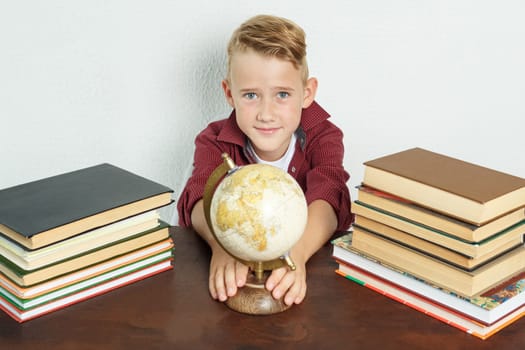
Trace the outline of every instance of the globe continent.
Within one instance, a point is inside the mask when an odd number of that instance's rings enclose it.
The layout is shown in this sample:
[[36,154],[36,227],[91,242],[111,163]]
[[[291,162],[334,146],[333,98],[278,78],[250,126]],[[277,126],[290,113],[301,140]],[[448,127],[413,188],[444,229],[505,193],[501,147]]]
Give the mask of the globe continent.
[[307,219],[307,204],[302,190],[293,177],[276,167],[263,164],[253,164],[238,168],[231,174],[225,177],[218,186],[211,201],[210,210],[210,216],[215,236],[226,250],[238,258],[249,261],[268,261],[278,258],[286,253],[297,241],[301,236],[305,228]]

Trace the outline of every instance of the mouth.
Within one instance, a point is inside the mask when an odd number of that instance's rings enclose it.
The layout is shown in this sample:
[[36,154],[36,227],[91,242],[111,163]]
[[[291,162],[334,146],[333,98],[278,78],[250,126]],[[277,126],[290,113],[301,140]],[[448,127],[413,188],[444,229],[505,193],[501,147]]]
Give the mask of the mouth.
[[263,128],[255,127],[255,130],[262,134],[269,135],[276,133],[280,128],[274,127],[276,128]]

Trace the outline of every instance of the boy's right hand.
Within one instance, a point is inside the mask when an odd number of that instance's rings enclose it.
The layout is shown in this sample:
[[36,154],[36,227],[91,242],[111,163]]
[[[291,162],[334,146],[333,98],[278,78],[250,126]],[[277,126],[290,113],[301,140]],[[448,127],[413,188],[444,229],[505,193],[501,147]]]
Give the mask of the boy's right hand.
[[239,262],[232,257],[220,247],[217,246],[212,249],[212,255],[210,263],[209,284],[210,293],[213,299],[218,300],[222,302],[226,301],[228,297],[232,297],[237,293],[237,289],[245,285],[249,268],[245,265]]

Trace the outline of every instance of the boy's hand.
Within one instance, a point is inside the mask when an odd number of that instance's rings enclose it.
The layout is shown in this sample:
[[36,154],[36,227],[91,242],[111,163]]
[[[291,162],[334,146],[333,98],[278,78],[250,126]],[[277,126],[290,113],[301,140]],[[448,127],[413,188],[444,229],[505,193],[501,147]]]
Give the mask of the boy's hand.
[[306,271],[305,262],[293,260],[296,266],[296,270],[292,271],[287,267],[283,267],[273,270],[266,282],[266,289],[272,293],[272,296],[276,299],[280,299],[284,294],[284,301],[286,305],[298,304],[302,302],[306,294]]
[[209,288],[212,298],[222,302],[226,301],[228,297],[234,296],[237,292],[237,288],[241,287],[245,285],[249,268],[236,260],[227,253],[221,247],[217,247],[212,250],[212,255],[210,264],[209,283]]
[[[249,268],[236,260],[223,250],[218,248],[213,251],[210,264],[209,285],[210,293],[213,299],[223,302],[237,293],[237,289],[245,285]],[[298,304],[302,302],[306,294],[306,271],[304,263],[294,261],[296,265],[296,270],[292,271],[287,267],[283,267],[273,270],[266,282],[266,287],[272,294],[275,299],[279,299],[284,295],[284,301],[286,305]]]

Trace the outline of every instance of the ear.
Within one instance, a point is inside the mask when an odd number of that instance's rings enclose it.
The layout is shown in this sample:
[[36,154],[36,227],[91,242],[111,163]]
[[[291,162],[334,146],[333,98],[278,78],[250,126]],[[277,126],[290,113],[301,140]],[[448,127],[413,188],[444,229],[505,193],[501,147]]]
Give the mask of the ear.
[[229,82],[227,79],[223,79],[221,85],[224,92],[225,97],[229,105],[233,108],[235,108],[231,89],[229,83]]
[[318,83],[317,79],[312,77],[308,79],[305,85],[304,92],[303,108],[306,108],[310,106],[315,99]]

